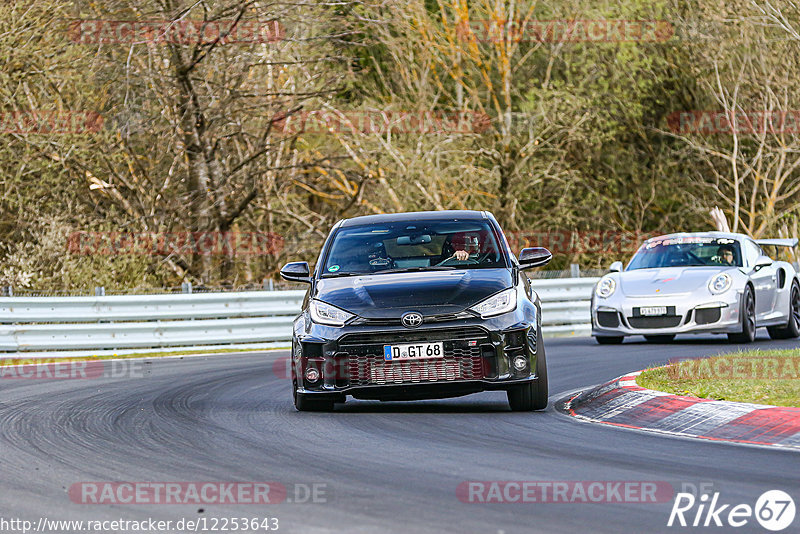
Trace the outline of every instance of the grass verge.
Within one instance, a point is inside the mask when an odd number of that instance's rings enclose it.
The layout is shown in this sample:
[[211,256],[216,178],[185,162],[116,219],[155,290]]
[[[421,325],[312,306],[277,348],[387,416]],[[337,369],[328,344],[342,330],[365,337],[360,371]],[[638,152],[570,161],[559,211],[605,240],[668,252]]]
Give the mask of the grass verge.
[[800,407],[800,350],[787,350],[745,351],[708,358],[680,361],[665,367],[649,369],[640,374],[636,381],[639,386],[673,394],[713,399],[781,406]]

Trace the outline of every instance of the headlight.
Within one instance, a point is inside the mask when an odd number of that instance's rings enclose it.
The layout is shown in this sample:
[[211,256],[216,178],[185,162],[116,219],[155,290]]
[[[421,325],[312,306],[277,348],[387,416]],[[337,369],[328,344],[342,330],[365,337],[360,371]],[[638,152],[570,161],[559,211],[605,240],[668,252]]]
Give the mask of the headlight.
[[317,300],[312,300],[310,306],[310,312],[312,321],[319,324],[340,327],[344,326],[345,322],[354,316],[354,315],[339,308]]
[[726,273],[720,273],[710,280],[708,287],[712,294],[718,294],[722,293],[726,291],[731,287],[732,283],[732,278]]
[[606,277],[601,280],[598,284],[596,289],[596,293],[599,297],[604,298],[608,298],[615,292],[616,288],[616,281],[610,277]]
[[517,301],[516,288],[510,288],[490,297],[470,308],[471,310],[480,314],[481,318],[486,318],[510,312],[516,308]]

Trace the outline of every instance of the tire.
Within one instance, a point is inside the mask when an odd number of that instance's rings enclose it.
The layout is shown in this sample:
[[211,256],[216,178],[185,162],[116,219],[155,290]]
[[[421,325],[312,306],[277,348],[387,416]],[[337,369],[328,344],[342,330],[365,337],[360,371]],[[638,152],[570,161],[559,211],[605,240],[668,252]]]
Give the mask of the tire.
[[525,411],[544,410],[548,404],[548,385],[546,359],[544,347],[541,336],[541,330],[539,330],[538,341],[536,370],[537,380],[508,390],[507,395],[509,405],[512,411]]
[[741,322],[742,331],[737,333],[729,333],[728,338],[730,342],[739,343],[750,343],[754,341],[756,332],[755,317],[755,300],[752,289],[748,284],[745,288],[740,308]]
[[620,344],[624,341],[624,336],[595,336],[596,342],[601,345]]
[[293,381],[293,392],[294,404],[297,411],[326,412],[334,411],[334,400],[328,397],[318,398],[313,398],[316,396],[308,396],[297,392],[297,385],[296,381]]
[[768,327],[768,332],[771,339],[788,339],[800,337],[800,286],[797,282],[793,282],[790,292],[789,313],[789,318],[787,325],[779,327]]
[[646,335],[644,336],[647,342],[652,343],[668,343],[675,339],[675,334],[666,334],[664,335]]

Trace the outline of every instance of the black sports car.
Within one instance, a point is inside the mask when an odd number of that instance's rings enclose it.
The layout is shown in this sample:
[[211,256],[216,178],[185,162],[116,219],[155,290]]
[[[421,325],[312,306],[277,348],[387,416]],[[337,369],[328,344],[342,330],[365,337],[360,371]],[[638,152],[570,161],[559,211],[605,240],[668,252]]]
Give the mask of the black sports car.
[[509,406],[516,411],[545,409],[548,399],[545,353],[541,337],[541,303],[522,270],[547,264],[553,256],[544,248],[525,248],[518,259],[513,255],[499,225],[491,213],[474,211],[441,211],[364,216],[338,222],[327,236],[313,274],[307,262],[290,262],[280,271],[284,279],[310,283],[300,315],[295,319],[292,346],[292,380],[295,407],[300,411],[329,411],[349,395],[357,399],[410,400],[452,397],[488,390],[507,390]]

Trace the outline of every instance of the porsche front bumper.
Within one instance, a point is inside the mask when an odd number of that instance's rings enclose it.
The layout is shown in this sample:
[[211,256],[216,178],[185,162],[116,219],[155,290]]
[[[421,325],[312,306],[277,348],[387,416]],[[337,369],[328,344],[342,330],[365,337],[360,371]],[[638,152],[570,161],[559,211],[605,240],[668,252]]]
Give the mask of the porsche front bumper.
[[[666,335],[689,333],[731,333],[741,331],[740,301],[742,292],[729,291],[722,295],[679,295],[632,297],[617,294],[607,299],[593,297],[591,311],[592,335],[597,336]],[[642,315],[641,310],[649,307],[664,307],[667,313],[656,315]]]

